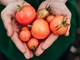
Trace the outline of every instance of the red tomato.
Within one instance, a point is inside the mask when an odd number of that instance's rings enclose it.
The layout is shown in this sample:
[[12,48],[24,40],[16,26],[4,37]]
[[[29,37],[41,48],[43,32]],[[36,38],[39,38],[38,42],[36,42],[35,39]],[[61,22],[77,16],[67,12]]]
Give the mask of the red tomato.
[[54,18],[50,23],[50,28],[51,30],[54,34],[61,35],[65,34],[68,28],[68,26],[66,22],[67,20],[68,19],[63,16],[58,16],[54,17]]
[[49,27],[48,22],[46,22],[46,21],[42,19],[38,19],[33,22],[31,32],[33,37],[37,38],[35,39],[40,39],[40,40],[44,39],[50,34],[50,30]]
[[35,50],[37,47],[39,43],[37,39],[33,38],[31,38],[27,43],[28,48],[31,50]]
[[31,34],[27,27],[23,27],[20,32],[19,37],[21,41],[26,42],[30,39],[31,35]]
[[16,20],[19,24],[24,25],[30,24],[35,18],[36,16],[36,12],[34,8],[32,6],[28,5],[24,5],[20,11],[19,9],[16,13]]

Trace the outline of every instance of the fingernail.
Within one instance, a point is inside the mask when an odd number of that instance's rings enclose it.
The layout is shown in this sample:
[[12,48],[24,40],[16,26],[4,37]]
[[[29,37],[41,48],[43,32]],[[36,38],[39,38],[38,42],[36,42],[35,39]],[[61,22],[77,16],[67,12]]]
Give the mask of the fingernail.
[[7,34],[10,38],[11,34],[8,32],[7,33]]
[[69,36],[69,32],[68,31],[65,35],[65,36]]
[[31,58],[33,58],[33,54],[32,53]]
[[35,53],[36,56],[40,56],[43,52],[41,49],[40,51]]
[[7,34],[9,37],[13,35],[13,33],[8,31]]
[[25,57],[25,59],[30,59],[30,57]]
[[24,48],[23,46],[21,51],[24,55],[26,52],[26,51],[25,47]]
[[25,53],[27,51],[24,49],[23,48],[22,53]]
[[31,56],[27,55],[24,54],[25,59],[30,59],[30,57]]
[[37,52],[36,51],[35,55],[38,56],[41,54]]

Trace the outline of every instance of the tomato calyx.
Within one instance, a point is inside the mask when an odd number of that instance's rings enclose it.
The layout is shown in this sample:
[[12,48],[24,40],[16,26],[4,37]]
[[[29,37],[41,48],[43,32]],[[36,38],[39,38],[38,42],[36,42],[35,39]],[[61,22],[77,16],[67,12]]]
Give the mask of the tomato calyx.
[[23,9],[23,5],[22,8],[20,5],[16,5],[18,6],[18,11],[21,11]]
[[23,0],[22,6],[18,5],[17,4],[18,8],[18,11],[21,11],[23,8],[25,2]]
[[65,27],[69,25],[70,24],[66,23],[68,18],[67,17],[65,21],[61,21],[63,22],[61,24],[56,26],[56,28],[55,26],[56,30],[58,30],[62,27]]
[[32,46],[33,53],[36,49],[36,46]]

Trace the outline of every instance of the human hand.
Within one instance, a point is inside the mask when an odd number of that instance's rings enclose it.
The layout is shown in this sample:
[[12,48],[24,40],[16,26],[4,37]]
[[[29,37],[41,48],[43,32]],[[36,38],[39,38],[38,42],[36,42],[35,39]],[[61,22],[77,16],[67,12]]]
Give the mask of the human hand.
[[[32,57],[33,57],[33,53],[29,50],[25,43],[22,42],[18,37],[19,27],[15,20],[14,16],[16,11],[17,11],[17,7],[18,9],[17,5],[20,5],[21,6],[23,2],[24,1],[17,1],[13,2],[7,5],[6,7],[1,13],[2,20],[5,28],[7,32],[7,35],[11,38],[13,42],[16,46],[24,55],[26,59],[28,59]],[[25,6],[25,4],[29,5],[31,5],[25,2],[24,4]]]
[[[52,0],[47,0],[43,2],[42,1],[41,5],[40,5],[38,10],[43,9],[41,8],[46,8],[47,5],[47,7],[50,6],[51,10],[49,12],[53,15],[62,15],[66,17],[67,18],[68,18],[67,22],[69,25],[68,24],[68,29],[66,33],[65,32],[65,36],[69,36],[70,24],[71,17],[71,13],[65,4],[67,1],[67,0],[62,1],[64,0],[54,0],[56,1]],[[35,53],[36,56],[38,56],[42,54],[47,48],[51,46],[54,41],[60,36],[56,35],[55,35],[51,33],[49,37],[44,41],[40,44]]]

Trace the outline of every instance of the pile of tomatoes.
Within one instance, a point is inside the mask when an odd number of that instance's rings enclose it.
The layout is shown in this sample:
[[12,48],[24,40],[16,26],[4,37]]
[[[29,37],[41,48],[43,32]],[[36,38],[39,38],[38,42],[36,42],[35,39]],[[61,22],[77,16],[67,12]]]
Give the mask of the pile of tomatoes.
[[21,26],[22,24],[22,28],[21,28],[19,33],[19,37],[21,41],[26,43],[26,44],[30,50],[34,50],[38,47],[39,43],[40,40],[40,42],[46,39],[50,34],[51,33],[59,35],[61,35],[65,34],[68,28],[66,21],[67,21],[67,18],[63,16],[54,16],[50,14],[49,15],[49,11],[45,9],[42,9],[36,12],[34,8],[32,6],[28,5],[25,5],[21,8],[23,9],[20,9],[17,11],[15,16],[16,18],[17,24],[18,22]]

